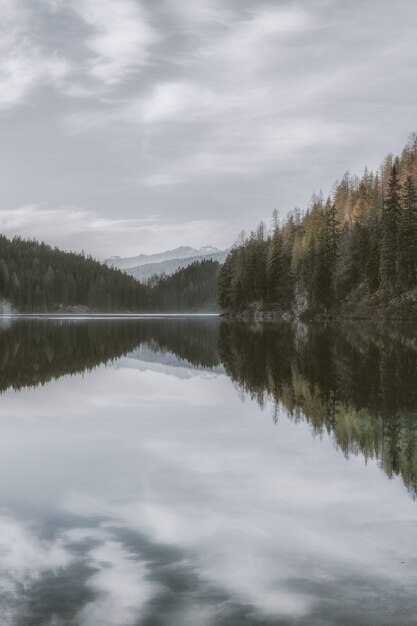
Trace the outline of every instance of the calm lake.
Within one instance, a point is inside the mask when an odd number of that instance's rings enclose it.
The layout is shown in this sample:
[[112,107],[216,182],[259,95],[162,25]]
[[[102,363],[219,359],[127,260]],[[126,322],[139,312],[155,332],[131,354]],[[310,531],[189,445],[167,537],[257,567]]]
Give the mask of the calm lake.
[[217,318],[150,318],[142,319],[20,319],[0,326],[0,625],[4,626],[260,626],[393,626],[417,623],[417,337],[412,328],[396,325],[250,325],[224,322]]

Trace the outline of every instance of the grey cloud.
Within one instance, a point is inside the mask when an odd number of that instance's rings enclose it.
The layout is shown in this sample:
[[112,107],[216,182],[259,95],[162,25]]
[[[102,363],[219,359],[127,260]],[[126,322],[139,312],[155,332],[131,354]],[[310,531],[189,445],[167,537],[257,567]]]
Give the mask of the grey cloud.
[[59,0],[49,0],[52,9],[56,11],[65,10],[76,15],[86,28],[87,32],[84,39],[84,45],[93,55],[86,59],[86,71],[94,78],[110,85],[120,83],[147,60],[149,52],[148,47],[157,40],[156,32],[149,24],[141,4],[133,0],[120,0],[116,3],[111,0],[75,0],[69,4]]
[[[168,249],[180,245],[182,241],[194,240],[201,247],[215,236],[222,225],[219,221],[205,219],[176,222],[157,215],[151,215],[141,218],[130,217],[122,218],[100,216],[98,213],[81,208],[68,206],[52,208],[44,205],[26,205],[14,209],[0,210],[0,232],[12,238],[18,235],[53,242],[63,249],[71,251],[84,251],[99,258],[105,258],[109,249],[118,255],[134,254],[138,247],[144,252],[150,252],[158,246]],[[223,231],[222,245],[226,247],[233,234],[232,228]]]
[[[6,27],[1,35],[0,110],[8,112],[0,120],[4,138],[0,150],[4,184],[0,192],[0,209],[8,210],[24,205],[77,206],[106,219],[141,220],[158,213],[167,224],[196,223],[195,231],[185,229],[181,243],[194,245],[199,236],[198,222],[212,220],[212,238],[205,244],[224,245],[215,233],[230,233],[253,227],[259,219],[266,219],[275,206],[283,213],[296,206],[306,207],[312,192],[321,188],[326,192],[345,170],[360,173],[366,164],[375,169],[387,151],[399,151],[414,128],[417,97],[415,37],[417,10],[414,0],[342,3],[334,0],[279,2],[197,0],[193,2],[122,0],[76,0],[69,5],[61,0],[42,0],[35,11],[29,0],[3,0]],[[93,252],[105,257],[118,252],[117,234],[98,249],[92,241]],[[166,246],[149,235],[138,239],[134,253]],[[55,244],[56,236],[45,228],[45,237]],[[71,247],[80,247],[74,233]]]

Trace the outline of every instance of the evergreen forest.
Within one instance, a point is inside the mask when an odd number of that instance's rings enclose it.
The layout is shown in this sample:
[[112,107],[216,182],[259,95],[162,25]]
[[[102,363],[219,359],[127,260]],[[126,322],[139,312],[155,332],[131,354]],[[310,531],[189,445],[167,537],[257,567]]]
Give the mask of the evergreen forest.
[[369,307],[394,305],[397,312],[406,314],[417,305],[417,136],[412,134],[400,157],[389,155],[376,173],[366,170],[361,178],[347,173],[336,183],[328,196],[313,195],[310,205],[304,212],[297,209],[289,213],[283,221],[275,210],[270,230],[262,223],[248,235],[242,233],[227,258],[221,270],[219,282],[219,301],[222,309],[229,312],[244,310],[254,306],[283,311],[298,309],[311,314],[325,314],[335,310],[354,311],[357,304]]
[[107,266],[81,254],[65,252],[42,243],[17,237],[12,240],[0,235],[0,297],[10,302],[16,311],[24,312],[76,311],[80,306],[90,311],[111,312],[197,311],[206,310],[216,310],[219,263],[212,261],[195,262],[190,266],[179,270],[172,276],[161,276],[143,284],[119,270]]

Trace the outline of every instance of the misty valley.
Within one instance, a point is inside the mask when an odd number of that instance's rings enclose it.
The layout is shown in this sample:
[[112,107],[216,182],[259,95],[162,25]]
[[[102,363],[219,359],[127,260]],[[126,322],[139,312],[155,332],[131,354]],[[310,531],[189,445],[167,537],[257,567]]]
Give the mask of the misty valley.
[[67,318],[2,318],[0,329],[0,601],[2,624],[52,626],[250,625],[309,626],[414,624],[417,611],[416,587],[417,581],[417,343],[410,324],[378,322],[245,323],[207,316]]

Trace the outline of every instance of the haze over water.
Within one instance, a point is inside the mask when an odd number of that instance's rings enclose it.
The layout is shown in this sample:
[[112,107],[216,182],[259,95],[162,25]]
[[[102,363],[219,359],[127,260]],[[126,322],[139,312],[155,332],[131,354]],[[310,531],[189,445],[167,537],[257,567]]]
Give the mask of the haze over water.
[[247,325],[211,319],[149,319],[51,320],[18,320],[0,328],[0,622],[6,626],[183,626],[190,625],[369,626],[414,624],[417,611],[417,343],[407,326],[344,325]]

